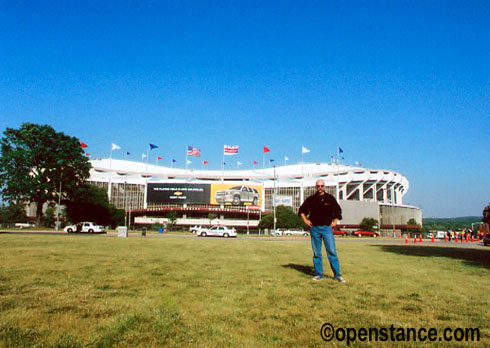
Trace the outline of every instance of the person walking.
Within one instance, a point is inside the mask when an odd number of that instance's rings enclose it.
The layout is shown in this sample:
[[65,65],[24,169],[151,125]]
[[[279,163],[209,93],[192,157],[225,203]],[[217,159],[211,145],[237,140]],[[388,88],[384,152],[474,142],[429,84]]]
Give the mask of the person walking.
[[323,240],[331,268],[334,274],[334,279],[340,282],[344,283],[345,281],[341,275],[339,262],[336,250],[335,241],[332,228],[336,226],[338,221],[342,219],[341,208],[334,196],[325,192],[325,182],[321,179],[316,180],[316,193],[307,198],[303,203],[299,209],[298,214],[310,228],[310,233],[313,252],[313,261],[315,272],[314,280],[319,280],[324,279],[322,253],[322,240]]

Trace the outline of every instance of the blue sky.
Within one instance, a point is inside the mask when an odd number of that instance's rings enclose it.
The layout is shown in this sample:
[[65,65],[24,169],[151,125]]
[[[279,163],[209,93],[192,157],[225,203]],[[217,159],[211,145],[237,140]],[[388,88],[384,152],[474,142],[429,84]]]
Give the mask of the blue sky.
[[261,163],[263,145],[271,149],[269,157],[282,164],[286,155],[293,164],[301,160],[301,145],[312,151],[304,156],[306,161],[327,161],[342,147],[346,164],[362,163],[363,167],[388,169],[400,172],[408,178],[411,186],[403,202],[422,207],[424,217],[448,217],[479,215],[490,200],[490,140],[490,3],[485,1],[97,1],[0,1],[0,133],[7,127],[17,128],[24,122],[48,124],[88,144],[87,152],[96,157],[108,157],[112,142],[123,148],[113,153],[113,158],[121,158],[130,150],[132,159],[140,161],[150,142],[160,146],[152,152],[151,162],[157,155],[163,157],[160,165],[168,165],[173,157],[184,167],[186,145],[200,148],[203,156],[190,165],[200,169],[202,160],[209,161],[208,169],[219,169],[224,144],[239,145],[239,155],[227,157],[227,167],[236,169],[236,161],[243,162],[242,169],[251,168],[254,159]]

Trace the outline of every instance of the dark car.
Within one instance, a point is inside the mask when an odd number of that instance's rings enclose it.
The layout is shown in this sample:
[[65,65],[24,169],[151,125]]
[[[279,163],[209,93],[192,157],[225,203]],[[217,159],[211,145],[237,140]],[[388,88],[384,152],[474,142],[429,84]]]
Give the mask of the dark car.
[[376,232],[366,231],[358,230],[354,232],[353,231],[353,235],[359,237],[364,237],[362,236],[371,237],[379,237],[379,234]]
[[490,245],[490,233],[489,233],[485,235],[483,239],[483,242],[484,246]]

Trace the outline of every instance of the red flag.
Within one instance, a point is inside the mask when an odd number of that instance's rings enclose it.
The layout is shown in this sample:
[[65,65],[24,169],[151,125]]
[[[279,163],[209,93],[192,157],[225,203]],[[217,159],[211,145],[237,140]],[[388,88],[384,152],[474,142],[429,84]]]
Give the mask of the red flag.
[[266,153],[270,152],[270,149],[265,146],[263,148],[264,153]]
[[163,158],[159,156],[158,155],[157,160],[162,160]]
[[85,153],[85,155],[89,157],[91,155],[89,153]]
[[258,162],[254,160],[253,163],[255,165],[259,164],[258,163]]
[[204,166],[205,165],[208,164],[208,161],[203,161]]
[[80,141],[80,144],[82,148],[87,148],[88,146],[84,143]]

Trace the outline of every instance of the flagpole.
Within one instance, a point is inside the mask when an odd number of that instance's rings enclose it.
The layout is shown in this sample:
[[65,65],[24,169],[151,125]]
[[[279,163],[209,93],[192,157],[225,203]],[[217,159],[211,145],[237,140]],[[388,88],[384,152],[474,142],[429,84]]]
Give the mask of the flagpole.
[[222,181],[224,181],[224,153],[225,143],[223,146],[222,161]]

